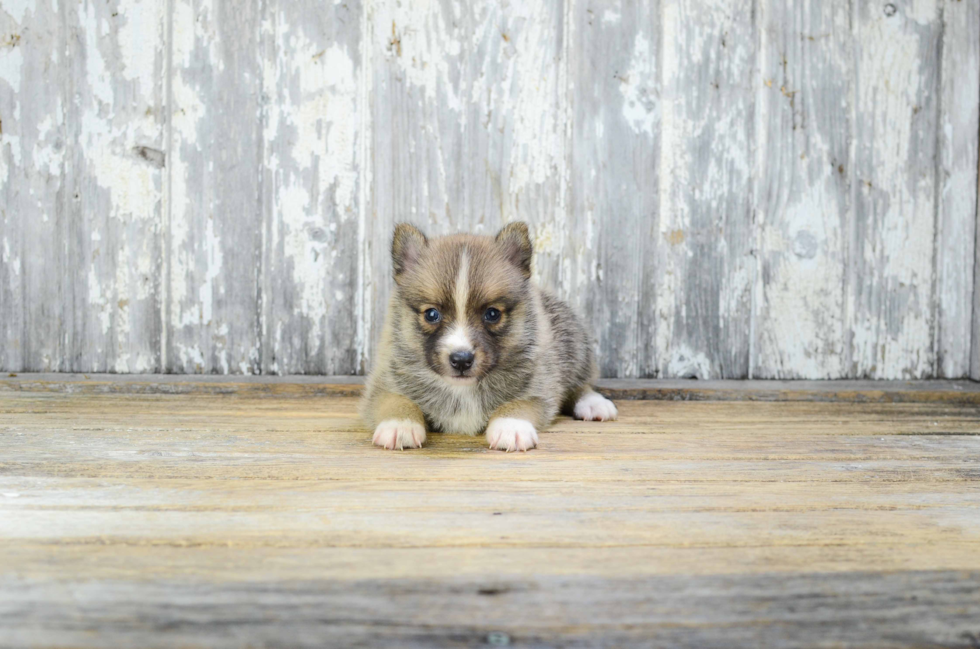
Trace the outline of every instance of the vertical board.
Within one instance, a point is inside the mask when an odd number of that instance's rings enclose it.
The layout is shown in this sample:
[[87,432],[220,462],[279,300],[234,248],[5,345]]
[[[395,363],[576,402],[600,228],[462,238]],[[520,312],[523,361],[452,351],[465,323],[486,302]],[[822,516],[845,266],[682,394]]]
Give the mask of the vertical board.
[[970,376],[973,380],[980,381],[980,169],[978,169],[978,202],[976,220],[975,256],[974,275],[974,288],[972,317],[972,338],[970,364]]
[[977,184],[980,96],[980,1],[976,0],[945,1],[943,8],[940,114],[938,126],[939,144],[939,172],[937,180],[937,246],[936,273],[937,295],[936,377],[961,378],[969,375],[974,282],[975,245],[977,221],[970,216],[977,212]]
[[401,3],[379,3],[370,20],[373,77],[372,102],[371,198],[363,234],[368,271],[363,283],[370,314],[364,337],[376,343],[391,287],[389,249],[392,225],[401,220],[415,223],[432,235],[463,231],[493,234],[505,221],[524,220],[531,224],[536,249],[534,274],[544,284],[561,290],[561,255],[564,249],[566,142],[563,3],[544,0],[509,3],[483,1],[463,3],[446,0],[411,0]]
[[162,263],[161,228],[165,165],[164,94],[166,4],[152,0],[87,0],[66,4],[68,67],[72,100],[67,108],[68,169],[65,280],[71,299],[64,304],[69,347],[66,368],[75,371],[146,373],[160,370],[160,315]]
[[850,140],[853,93],[850,3],[845,0],[821,3],[804,0],[762,0],[759,7],[760,59],[761,83],[757,83],[758,101],[755,210],[760,271],[756,278],[752,378],[840,378],[846,375],[844,352],[846,341],[844,324],[845,236],[850,218]]
[[583,317],[595,340],[602,376],[645,376],[657,373],[653,334],[656,324],[653,276],[658,207],[661,91],[658,49],[661,43],[659,2],[641,3],[618,0],[577,0],[570,5],[571,15],[569,37],[571,116],[569,224],[565,255],[571,268],[566,280],[570,302]]
[[171,121],[170,148],[173,163],[169,169],[167,240],[168,292],[164,311],[166,331],[166,371],[180,373],[254,373],[260,371],[260,297],[263,234],[261,167],[263,163],[262,78],[259,0],[173,0],[170,108]]
[[754,111],[755,37],[751,5],[733,0],[718,0],[708,3],[685,0],[664,0],[662,58],[663,96],[661,104],[661,150],[656,280],[657,340],[660,376],[700,378],[744,378],[749,370],[751,298],[754,273],[752,207],[752,148]]
[[913,0],[883,4],[855,3],[854,34],[856,53],[855,143],[853,184],[854,210],[849,246],[848,323],[852,339],[849,351],[849,374],[856,378],[920,378],[932,375],[935,367],[934,332],[934,282],[936,194],[936,159],[941,19],[935,0]]
[[268,3],[263,14],[263,82],[265,102],[263,208],[266,227],[262,246],[265,272],[262,331],[262,372],[293,374],[348,374],[357,372],[356,321],[358,234],[360,181],[361,107],[359,103],[361,6],[356,2],[326,5],[310,0],[302,2],[279,0]]
[[68,369],[68,355],[64,332],[65,304],[71,297],[70,289],[62,283],[67,264],[65,242],[67,192],[66,177],[66,113],[69,104],[68,69],[65,48],[65,22],[60,5],[43,0],[0,5],[0,368],[12,371],[59,371]]

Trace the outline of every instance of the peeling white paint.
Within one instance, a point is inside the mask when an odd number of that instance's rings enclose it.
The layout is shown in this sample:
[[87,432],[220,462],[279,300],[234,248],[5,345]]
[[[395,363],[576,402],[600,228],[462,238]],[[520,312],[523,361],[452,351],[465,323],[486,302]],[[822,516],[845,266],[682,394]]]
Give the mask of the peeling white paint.
[[[26,25],[35,31],[15,46],[0,45],[0,194],[47,233],[61,221],[61,173],[76,158],[83,222],[76,285],[87,304],[83,326],[90,356],[112,371],[151,371],[158,363],[146,340],[173,337],[170,364],[196,371],[248,372],[262,363],[273,372],[338,352],[336,313],[355,308],[354,363],[368,359],[387,281],[389,219],[416,217],[434,233],[464,229],[491,233],[501,221],[529,219],[535,236],[535,278],[622,333],[624,349],[654,349],[642,362],[624,354],[614,365],[622,371],[714,378],[740,331],[752,326],[751,371],[825,379],[853,372],[890,379],[962,371],[969,335],[976,179],[976,133],[977,83],[960,83],[925,111],[941,115],[940,130],[930,133],[920,111],[937,89],[930,55],[969,52],[970,4],[912,0],[888,16],[880,6],[760,6],[754,18],[735,0],[665,0],[654,21],[634,19],[641,9],[611,1],[587,9],[580,3],[421,1],[365,3],[359,14],[337,3],[323,8],[357,18],[335,36],[288,3],[275,3],[245,26],[221,25],[212,0],[161,2],[122,0],[110,7],[88,0],[66,14],[78,39],[39,58],[33,43],[53,43],[33,22],[50,13],[47,3],[6,0],[0,10],[0,37]],[[229,246],[234,236],[206,213],[225,168],[242,164],[256,166],[256,203],[266,216],[262,244],[263,323],[258,341],[242,334],[255,324],[223,321],[219,310],[241,290]],[[263,120],[261,155],[249,160],[227,160],[213,127],[230,117],[215,108],[216,94],[238,91],[222,84],[234,49],[243,86],[241,106],[260,98],[261,110],[240,119]],[[818,47],[793,40],[824,35],[854,47],[806,58],[811,75],[855,75],[860,82],[833,103],[797,78],[791,58]],[[38,271],[8,215],[0,221],[0,272],[13,292]],[[608,77],[602,93],[574,62],[580,44],[624,33],[615,69],[593,71]],[[76,97],[35,100],[37,61],[61,71],[71,50]],[[839,225],[856,199],[872,214],[874,226],[852,242]],[[54,339],[31,351],[33,362],[57,366],[65,352]],[[657,177],[648,201],[616,201],[643,181]],[[648,231],[616,227],[659,219],[648,249],[633,244]],[[371,172],[387,173],[387,156],[399,155],[400,175],[375,186]],[[163,170],[133,152],[139,145],[167,151]],[[659,150],[648,160],[637,147],[615,148],[624,134]],[[976,77],[961,55],[942,78]],[[854,149],[841,157],[836,134],[853,127]],[[932,154],[928,140],[941,142],[940,178],[929,173]],[[52,74],[44,94],[63,95],[69,80]],[[165,332],[156,331],[156,300],[167,300]],[[844,269],[856,259],[874,276],[849,278]],[[154,288],[165,256],[169,293]],[[596,102],[586,122],[576,122],[581,101]],[[792,116],[785,132],[770,127],[772,115]],[[880,290],[856,303],[854,284]],[[815,120],[838,109],[829,134]],[[939,19],[946,21],[942,48],[933,39]],[[221,41],[245,35],[258,49]],[[171,221],[160,219],[165,184]],[[614,162],[588,147],[602,147],[622,157]],[[832,27],[810,23],[833,10]],[[613,264],[599,253],[637,260]],[[163,80],[169,50],[175,72]],[[772,188],[752,180],[778,177]],[[596,196],[575,193],[579,181]],[[389,109],[391,122],[372,121]],[[610,215],[610,206],[637,212]],[[792,17],[772,21],[775,9]],[[66,128],[81,134],[65,142]],[[356,254],[356,289],[350,283]]]
[[630,67],[620,78],[620,91],[623,97],[623,116],[633,131],[652,137],[659,120],[659,103],[656,93],[659,83],[655,53],[646,35],[642,32],[638,32],[634,41]]
[[938,16],[937,0],[913,0],[902,6],[901,12],[909,19],[921,25],[927,25],[934,22]]
[[[442,3],[437,0],[409,0],[405,2],[391,3],[387,2],[374,4],[376,34],[386,45],[387,57],[398,64],[407,82],[424,90],[426,98],[431,101],[438,99],[449,110],[459,113],[462,107],[462,100],[450,78],[450,60],[463,52],[463,45],[453,30],[452,17],[445,16]],[[451,4],[456,18],[462,10],[459,0],[454,0]]]
[[672,377],[706,379],[713,377],[712,362],[703,352],[697,351],[684,344],[679,344],[670,348],[666,364],[667,375]]
[[102,293],[102,284],[95,265],[90,265],[88,272],[88,290],[87,303],[89,307],[96,310],[101,326],[101,334],[104,336],[108,334],[112,323],[108,297]]
[[8,84],[13,91],[19,92],[21,88],[22,79],[21,75],[23,66],[23,51],[21,47],[10,47],[0,46],[0,80]]
[[[882,297],[873,297],[850,308],[856,373],[876,377],[913,378],[928,376],[933,367],[932,339],[933,292],[932,276],[935,228],[934,175],[911,174],[909,164],[919,165],[911,147],[918,137],[912,129],[913,119],[932,90],[923,83],[931,83],[922,70],[923,35],[900,20],[880,19],[873,13],[862,27],[858,64],[857,109],[871,133],[880,134],[864,144],[859,153],[867,162],[857,188],[859,204],[873,214],[874,237],[866,237],[854,252],[862,256],[867,267],[877,268],[874,278],[857,278],[866,285],[869,280]],[[930,10],[926,3],[918,5],[923,13]]]
[[119,26],[117,35],[121,56],[121,72],[126,79],[139,82],[141,91],[148,96],[153,90],[158,53],[156,47],[148,46],[148,40],[152,43],[162,42],[162,11],[158,0],[129,0],[120,4],[116,21]]
[[23,23],[29,9],[34,9],[37,0],[4,0],[3,4],[0,9],[12,18],[15,23]]
[[[172,212],[170,223],[171,252],[169,311],[171,319],[169,325],[176,327],[190,326],[203,320],[203,307],[192,308],[201,293],[192,301],[190,295],[195,260],[188,253],[191,219],[187,212],[193,204],[188,188],[188,167],[183,161],[185,149],[199,149],[198,138],[199,125],[203,124],[208,114],[205,100],[178,71],[170,79],[173,105],[168,111],[172,124],[172,146],[169,164],[170,174],[170,208]],[[174,66],[190,67],[192,54],[196,46],[195,27],[197,23],[191,2],[175,2],[173,6],[173,49]],[[186,347],[177,352],[184,359],[203,365],[203,359],[188,357]],[[203,2],[199,15],[208,15],[212,8],[210,2]]]
[[621,20],[621,16],[620,12],[611,9],[607,9],[603,12],[602,21],[605,24],[618,24]]

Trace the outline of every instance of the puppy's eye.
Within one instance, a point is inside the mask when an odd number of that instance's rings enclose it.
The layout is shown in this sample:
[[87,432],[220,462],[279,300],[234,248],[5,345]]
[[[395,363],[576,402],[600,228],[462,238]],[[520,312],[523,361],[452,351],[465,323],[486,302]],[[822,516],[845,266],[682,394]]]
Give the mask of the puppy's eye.
[[484,320],[488,323],[492,324],[498,322],[501,317],[501,312],[495,308],[491,307],[486,310],[484,316]]
[[423,312],[424,317],[427,322],[433,324],[439,322],[441,318],[441,314],[436,308],[430,308]]

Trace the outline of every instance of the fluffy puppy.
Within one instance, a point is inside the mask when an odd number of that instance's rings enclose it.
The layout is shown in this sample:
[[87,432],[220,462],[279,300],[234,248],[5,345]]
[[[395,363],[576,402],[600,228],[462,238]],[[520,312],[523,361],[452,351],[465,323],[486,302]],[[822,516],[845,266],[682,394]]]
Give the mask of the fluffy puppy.
[[560,409],[580,420],[611,420],[618,415],[614,404],[591,389],[598,371],[585,331],[569,306],[531,283],[532,246],[525,223],[509,223],[495,237],[456,235],[429,240],[418,228],[405,224],[396,225],[391,249],[395,286],[388,308],[378,359],[370,375],[361,410],[363,418],[374,430],[373,443],[389,450],[422,447],[428,430],[473,435],[485,432],[491,449],[527,451],[538,444],[537,430],[550,424]]

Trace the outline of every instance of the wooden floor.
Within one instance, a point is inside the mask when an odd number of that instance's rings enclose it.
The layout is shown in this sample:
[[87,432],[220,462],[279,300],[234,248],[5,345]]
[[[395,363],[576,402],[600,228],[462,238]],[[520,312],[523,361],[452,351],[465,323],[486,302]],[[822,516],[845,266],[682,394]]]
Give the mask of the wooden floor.
[[28,382],[20,390],[0,389],[0,647],[333,647],[473,646],[554,647],[913,646],[980,647],[980,403],[966,399],[853,403],[818,401],[620,401],[621,421],[602,424],[561,420],[541,436],[541,447],[524,455],[489,451],[481,439],[433,434],[424,450],[393,452],[375,448],[355,415],[356,397],[235,394],[107,394],[37,389]]

